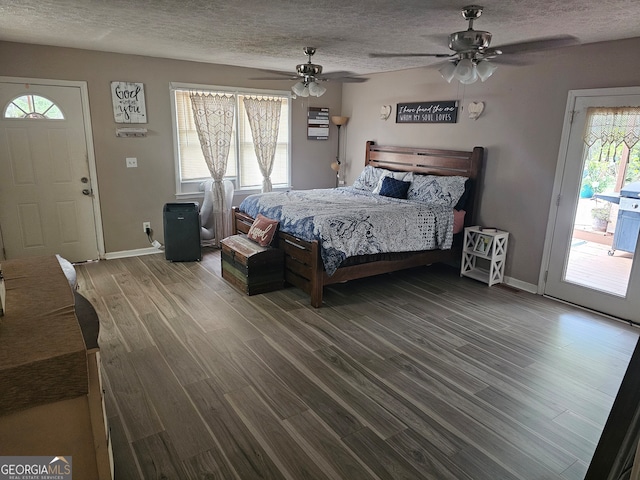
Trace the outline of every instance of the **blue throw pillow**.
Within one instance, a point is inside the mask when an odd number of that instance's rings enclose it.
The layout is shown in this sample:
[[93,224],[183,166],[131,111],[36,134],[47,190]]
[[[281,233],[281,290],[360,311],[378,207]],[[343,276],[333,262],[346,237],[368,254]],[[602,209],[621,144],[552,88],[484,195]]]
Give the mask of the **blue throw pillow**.
[[380,195],[394,198],[405,199],[407,198],[407,193],[412,182],[407,182],[393,178],[393,177],[388,176],[383,179],[383,182],[379,193]]

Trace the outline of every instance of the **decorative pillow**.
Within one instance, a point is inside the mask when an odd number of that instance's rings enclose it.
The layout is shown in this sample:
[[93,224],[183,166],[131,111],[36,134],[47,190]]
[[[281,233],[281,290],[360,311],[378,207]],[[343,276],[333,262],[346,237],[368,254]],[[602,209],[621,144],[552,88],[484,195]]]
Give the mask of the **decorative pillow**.
[[380,190],[379,195],[389,197],[401,199],[406,199],[408,190],[412,182],[401,181],[403,180],[397,180],[391,176],[383,177],[382,185]]
[[412,184],[408,192],[407,199],[427,203],[443,205],[453,208],[461,198],[465,190],[465,183],[468,177],[458,176],[417,175],[413,178]]
[[391,177],[397,180],[405,181],[410,182],[413,180],[413,172],[407,172],[393,171],[382,169],[383,172],[376,186],[371,193],[379,194],[381,189],[384,178]]
[[353,182],[353,188],[369,191],[370,192],[374,189],[383,173],[386,170],[367,165],[363,170],[357,179]]
[[454,213],[453,232],[455,234],[459,233],[463,230],[464,226],[464,221],[466,213],[466,212],[467,211],[454,209],[453,215]]
[[471,195],[473,188],[473,180],[469,178],[465,182],[465,189],[463,194],[456,204],[454,208],[457,210],[466,210],[467,204]]
[[268,218],[259,213],[249,230],[247,237],[253,241],[264,247],[269,246],[275,234],[279,222]]

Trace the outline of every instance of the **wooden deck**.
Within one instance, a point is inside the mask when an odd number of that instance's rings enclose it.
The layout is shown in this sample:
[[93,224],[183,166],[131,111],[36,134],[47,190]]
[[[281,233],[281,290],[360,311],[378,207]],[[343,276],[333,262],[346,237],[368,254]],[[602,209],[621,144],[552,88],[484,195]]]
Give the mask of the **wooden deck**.
[[610,246],[606,243],[598,243],[575,238],[571,248],[565,277],[567,281],[620,296],[626,296],[627,286],[630,276],[633,254],[621,251],[615,251],[613,257],[609,255]]
[[613,241],[616,224],[618,205],[611,204],[611,220],[608,225],[606,233],[592,230],[591,209],[607,204],[601,200],[589,199],[580,199],[577,207],[572,241],[565,278],[569,282],[623,297],[626,296],[627,286],[630,275],[633,254],[621,251],[616,251],[613,256],[609,255]]

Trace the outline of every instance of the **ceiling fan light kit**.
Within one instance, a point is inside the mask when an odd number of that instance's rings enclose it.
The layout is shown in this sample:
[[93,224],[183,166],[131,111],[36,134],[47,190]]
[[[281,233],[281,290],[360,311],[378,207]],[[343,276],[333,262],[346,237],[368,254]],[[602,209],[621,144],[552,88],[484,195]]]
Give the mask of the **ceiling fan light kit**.
[[498,67],[494,64],[486,60],[476,65],[477,74],[481,81],[483,82],[487,79],[494,73],[497,68]]
[[477,80],[478,76],[476,68],[472,60],[468,58],[465,58],[457,62],[454,72],[454,77],[458,79],[461,83],[465,84],[469,84],[473,83]]
[[320,97],[322,95],[326,92],[326,88],[315,82],[310,82],[308,86],[309,90],[309,94],[316,97]]
[[295,84],[291,87],[292,91],[298,96],[305,97],[311,96],[320,97],[326,92],[326,88],[322,86],[315,82],[311,81],[305,84],[306,82],[302,81]]
[[439,70],[439,71],[442,77],[449,83],[453,80],[454,76],[454,73],[456,69],[456,63],[452,62],[446,62]]
[[305,86],[303,82],[298,82],[291,87],[291,91],[298,96],[302,96],[305,97],[309,96],[309,90],[307,86]]
[[479,79],[483,82],[487,80],[496,70],[497,66],[487,61],[487,60],[475,62],[469,59],[464,59],[454,62],[449,62],[439,69],[440,74],[449,84],[454,78],[463,84],[471,84],[475,82]]

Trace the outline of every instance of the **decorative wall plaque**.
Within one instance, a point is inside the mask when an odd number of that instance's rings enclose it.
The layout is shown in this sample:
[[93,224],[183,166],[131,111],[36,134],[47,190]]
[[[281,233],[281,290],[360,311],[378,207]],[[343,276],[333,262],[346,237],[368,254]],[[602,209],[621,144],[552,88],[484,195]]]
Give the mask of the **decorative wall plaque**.
[[398,103],[396,111],[396,123],[457,123],[458,101],[453,101],[420,102],[406,103]]
[[117,82],[111,82],[111,89],[114,112],[115,123],[147,123],[146,109],[143,83]]
[[308,116],[307,125],[308,129],[307,140],[327,140],[329,135],[329,108],[323,107],[308,107]]

